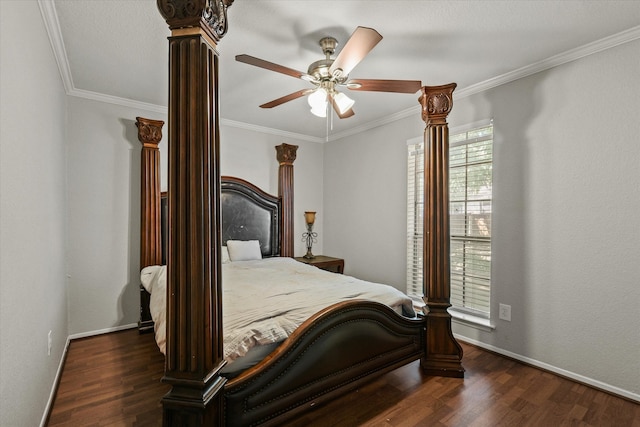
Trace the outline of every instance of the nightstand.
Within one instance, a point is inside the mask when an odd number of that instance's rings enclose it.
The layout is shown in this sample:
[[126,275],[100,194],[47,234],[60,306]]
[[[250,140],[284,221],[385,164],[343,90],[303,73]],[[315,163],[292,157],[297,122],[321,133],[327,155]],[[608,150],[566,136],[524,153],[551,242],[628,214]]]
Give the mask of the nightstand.
[[332,272],[342,274],[344,270],[344,259],[331,257],[322,255],[316,255],[313,259],[309,259],[302,257],[295,257],[294,259],[300,262],[307,264],[312,265],[321,269]]

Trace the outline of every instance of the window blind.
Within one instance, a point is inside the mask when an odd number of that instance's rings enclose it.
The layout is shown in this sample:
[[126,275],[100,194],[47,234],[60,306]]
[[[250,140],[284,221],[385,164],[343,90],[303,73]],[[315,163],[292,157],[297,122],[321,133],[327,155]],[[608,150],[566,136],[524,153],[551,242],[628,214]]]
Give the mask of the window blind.
[[[489,319],[490,311],[491,266],[491,234],[493,125],[486,125],[466,131],[452,134],[449,139],[450,149],[449,156],[450,226],[451,302],[453,309]],[[408,146],[407,237],[407,294],[415,298],[421,298],[423,294],[423,205],[424,149],[422,141],[411,140]]]
[[420,299],[423,295],[423,214],[424,210],[423,205],[424,199],[423,195],[424,179],[424,146],[420,139],[408,145],[408,160],[407,187],[408,191],[407,220],[407,294],[414,299]]

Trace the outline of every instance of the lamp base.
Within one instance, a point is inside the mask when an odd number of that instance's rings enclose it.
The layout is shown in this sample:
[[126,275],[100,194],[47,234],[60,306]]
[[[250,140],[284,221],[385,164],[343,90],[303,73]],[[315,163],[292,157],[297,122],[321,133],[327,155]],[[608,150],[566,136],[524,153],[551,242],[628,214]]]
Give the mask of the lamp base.
[[312,254],[310,250],[308,250],[306,254],[303,257],[303,258],[308,259],[314,259],[315,257],[316,256]]

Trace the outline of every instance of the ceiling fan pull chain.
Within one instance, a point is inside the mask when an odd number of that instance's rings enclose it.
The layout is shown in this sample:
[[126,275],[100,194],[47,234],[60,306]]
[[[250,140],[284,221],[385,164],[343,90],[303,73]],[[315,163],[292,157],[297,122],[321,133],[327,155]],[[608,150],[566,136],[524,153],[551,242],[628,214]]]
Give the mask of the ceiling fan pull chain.
[[330,103],[327,103],[327,112],[328,118],[330,115],[331,125],[331,129],[329,130],[333,130],[333,115],[334,117],[332,110],[331,112],[331,107]]
[[[329,121],[331,120],[330,117],[331,112],[329,111],[329,107],[328,102],[325,108],[326,108],[326,114],[327,112],[326,119],[326,141],[324,142],[328,142],[329,140],[330,126]],[[331,128],[333,127],[331,123]],[[332,119],[332,114],[331,117]]]

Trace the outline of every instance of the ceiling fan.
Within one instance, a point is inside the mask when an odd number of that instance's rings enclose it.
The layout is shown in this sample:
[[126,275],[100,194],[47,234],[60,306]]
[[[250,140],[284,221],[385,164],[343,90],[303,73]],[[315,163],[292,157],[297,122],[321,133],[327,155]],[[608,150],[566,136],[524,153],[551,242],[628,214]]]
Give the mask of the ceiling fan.
[[421,81],[407,80],[349,79],[349,72],[381,41],[382,37],[375,29],[358,26],[335,59],[331,58],[338,44],[337,40],[332,37],[323,37],[319,43],[326,58],[312,63],[306,73],[244,54],[235,56],[237,61],[305,80],[313,84],[316,88],[300,90],[261,105],[260,108],[272,108],[292,100],[308,95],[308,102],[314,115],[321,117],[326,117],[330,104],[341,119],[350,117],[354,115],[352,107],[355,101],[337,89],[345,87],[351,90],[405,93],[415,93],[421,88]]

